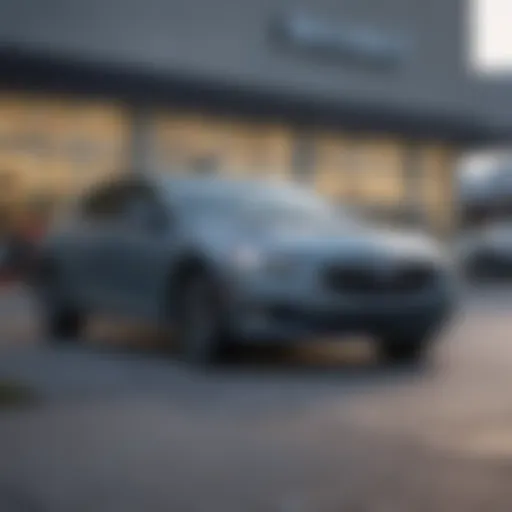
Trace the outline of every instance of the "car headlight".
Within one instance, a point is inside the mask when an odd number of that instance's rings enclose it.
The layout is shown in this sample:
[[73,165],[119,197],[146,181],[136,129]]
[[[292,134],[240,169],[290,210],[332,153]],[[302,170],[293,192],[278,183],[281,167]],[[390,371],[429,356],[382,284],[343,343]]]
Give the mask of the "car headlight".
[[292,258],[282,255],[269,255],[259,249],[249,246],[240,246],[233,253],[233,265],[239,270],[247,272],[251,272],[255,271],[262,272],[269,276],[282,277],[292,274],[297,267],[296,262]]
[[240,270],[246,271],[250,271],[260,269],[263,265],[265,259],[262,252],[256,248],[249,246],[240,246],[235,249],[233,253],[232,261],[235,267]]

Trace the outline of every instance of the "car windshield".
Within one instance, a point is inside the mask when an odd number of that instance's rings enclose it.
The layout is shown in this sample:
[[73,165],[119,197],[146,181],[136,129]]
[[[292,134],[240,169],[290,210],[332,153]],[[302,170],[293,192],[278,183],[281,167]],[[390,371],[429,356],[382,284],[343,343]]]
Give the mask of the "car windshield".
[[494,240],[508,241],[512,240],[512,225],[508,222],[500,222],[498,223],[493,223],[485,227],[482,232],[483,236],[489,239]]
[[211,218],[227,216],[254,224],[301,227],[311,225],[328,225],[353,222],[352,217],[347,212],[310,192],[297,187],[289,186],[252,186],[248,184],[244,186],[204,187],[190,188],[186,190],[180,190],[179,201],[184,208],[193,215],[206,218]]

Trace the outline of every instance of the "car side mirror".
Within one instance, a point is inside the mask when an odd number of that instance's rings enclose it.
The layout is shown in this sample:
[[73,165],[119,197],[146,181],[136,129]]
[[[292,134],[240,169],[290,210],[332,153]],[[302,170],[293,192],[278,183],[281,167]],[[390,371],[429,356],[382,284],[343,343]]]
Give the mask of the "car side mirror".
[[142,223],[145,230],[152,233],[159,234],[167,231],[171,227],[172,223],[171,218],[163,213],[165,212],[155,210],[150,210],[144,218]]
[[165,213],[165,212],[157,208],[149,207],[146,205],[137,205],[127,211],[127,222],[129,226],[140,232],[152,233],[157,234],[162,233],[170,227],[171,223],[170,219]]

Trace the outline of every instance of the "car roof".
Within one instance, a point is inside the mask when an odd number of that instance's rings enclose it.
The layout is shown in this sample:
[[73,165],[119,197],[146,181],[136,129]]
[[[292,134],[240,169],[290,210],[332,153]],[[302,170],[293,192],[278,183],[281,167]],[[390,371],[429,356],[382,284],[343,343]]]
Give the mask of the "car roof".
[[163,172],[147,173],[149,180],[161,183],[171,183],[177,187],[186,186],[213,186],[224,185],[238,187],[244,187],[251,184],[259,185],[270,184],[273,180],[261,178],[239,177],[233,177],[221,175],[204,174],[206,175],[195,174]]
[[85,194],[81,195],[82,199],[88,196],[90,192],[96,192],[108,186],[133,180],[148,184],[152,188],[165,200],[198,194],[227,195],[264,195],[286,190],[307,191],[312,192],[311,189],[284,180],[271,177],[260,178],[246,177],[236,177],[213,175],[203,175],[172,172],[161,172],[149,171],[146,172],[119,174],[96,183],[89,187]]
[[244,194],[253,191],[259,191],[261,192],[280,189],[299,189],[302,188],[289,182],[272,178],[232,177],[213,175],[192,175],[163,173],[149,173],[144,177],[148,183],[152,184],[159,189],[167,189],[170,195],[178,195],[193,192],[207,190],[214,192],[219,191],[238,193]]

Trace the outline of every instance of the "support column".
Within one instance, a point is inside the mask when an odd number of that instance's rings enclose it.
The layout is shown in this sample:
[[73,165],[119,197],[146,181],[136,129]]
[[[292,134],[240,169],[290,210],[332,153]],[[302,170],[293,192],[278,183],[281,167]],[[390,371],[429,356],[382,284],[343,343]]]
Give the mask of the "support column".
[[130,172],[139,173],[147,172],[156,168],[158,164],[156,156],[153,117],[153,109],[145,106],[137,105],[132,108],[131,120],[130,155]]
[[414,225],[422,224],[425,213],[425,204],[422,187],[424,180],[425,167],[423,149],[421,145],[416,142],[408,142],[404,148],[403,167],[404,193],[403,202],[405,214],[407,218],[407,222],[411,222]]
[[459,148],[455,147],[448,147],[443,149],[441,160],[441,172],[444,179],[443,186],[443,197],[441,226],[442,234],[447,237],[453,236],[461,226],[461,211],[460,198],[457,189],[457,175],[459,164]]

